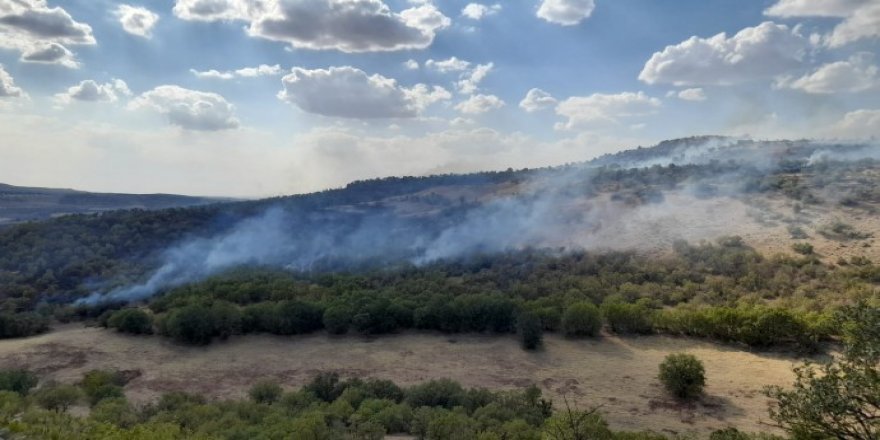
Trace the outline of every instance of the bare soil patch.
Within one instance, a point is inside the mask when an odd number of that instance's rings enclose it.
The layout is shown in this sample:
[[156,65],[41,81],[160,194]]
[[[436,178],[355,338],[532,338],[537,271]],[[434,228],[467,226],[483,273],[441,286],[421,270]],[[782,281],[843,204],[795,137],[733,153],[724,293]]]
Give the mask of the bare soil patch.
[[[203,347],[183,347],[157,337],[126,337],[106,330],[69,325],[37,337],[0,341],[0,367],[28,367],[47,377],[64,382],[74,382],[92,368],[130,370],[133,378],[125,389],[131,400],[144,403],[167,391],[178,390],[203,393],[214,398],[243,397],[251,384],[262,378],[273,378],[290,388],[298,387],[321,371],[335,371],[344,375],[390,379],[404,385],[447,377],[467,385],[506,390],[536,384],[558,402],[563,394],[582,407],[597,405],[615,429],[708,433],[712,430],[732,426],[751,431],[767,431],[767,401],[760,392],[765,385],[789,385],[793,379],[791,368],[801,361],[784,355],[753,353],[705,342],[660,336],[633,338],[604,337],[598,340],[572,340],[548,335],[544,350],[532,353],[521,350],[513,337],[461,335],[450,336],[412,333],[369,339],[355,336],[335,337],[319,334],[299,337],[245,336]],[[690,352],[704,361],[708,378],[707,395],[699,402],[683,405],[666,395],[656,379],[657,365],[670,352]]]

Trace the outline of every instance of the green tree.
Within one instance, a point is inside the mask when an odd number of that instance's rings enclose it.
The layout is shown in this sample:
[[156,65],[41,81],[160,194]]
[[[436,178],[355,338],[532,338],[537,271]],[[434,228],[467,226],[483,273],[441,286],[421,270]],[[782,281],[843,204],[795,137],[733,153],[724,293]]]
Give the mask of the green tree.
[[536,314],[530,311],[521,312],[517,320],[517,332],[519,336],[521,344],[526,350],[532,350],[536,349],[542,344],[543,338],[543,328],[541,320]]
[[599,310],[594,304],[587,302],[578,302],[567,308],[562,318],[562,328],[564,333],[569,336],[596,336],[600,331],[602,324],[602,320]]
[[129,308],[117,311],[111,314],[107,320],[107,326],[115,329],[120,332],[134,334],[151,334],[153,331],[153,321],[151,316],[143,310],[135,308]]
[[14,369],[0,371],[0,391],[11,391],[25,396],[38,382],[38,378],[32,372],[21,369]]
[[659,366],[659,378],[667,390],[678,398],[686,399],[695,397],[701,394],[706,382],[705,373],[705,369],[701,361],[691,354],[678,353],[668,355]]
[[193,345],[206,345],[210,342],[214,334],[214,324],[212,318],[211,310],[201,305],[189,305],[170,311],[165,323],[165,332],[177,341],[180,342]]
[[880,368],[880,308],[860,304],[842,310],[837,318],[838,328],[842,330],[844,345],[843,356],[828,362],[818,368],[808,364],[795,369],[796,379],[792,390],[774,386],[767,389],[767,394],[776,401],[771,410],[771,418],[796,439],[811,439],[826,438],[862,440],[875,440],[880,438]]
[[53,384],[42,387],[34,393],[34,398],[38,405],[49,410],[63,412],[82,398],[82,392],[77,386],[62,384]]
[[283,391],[281,387],[277,382],[269,380],[263,380],[256,383],[249,391],[249,396],[254,402],[262,404],[272,404],[276,402],[281,398]]
[[330,334],[339,335],[347,333],[352,321],[352,310],[346,306],[336,305],[327,308],[324,313],[323,318],[323,325]]

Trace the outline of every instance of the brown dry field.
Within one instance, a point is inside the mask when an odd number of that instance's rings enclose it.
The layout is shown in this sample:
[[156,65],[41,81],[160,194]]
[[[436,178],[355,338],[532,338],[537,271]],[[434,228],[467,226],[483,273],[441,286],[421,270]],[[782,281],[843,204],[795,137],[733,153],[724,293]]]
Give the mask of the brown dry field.
[[[467,386],[507,389],[537,384],[560,404],[563,394],[583,408],[598,405],[614,429],[639,430],[649,429],[669,433],[705,433],[731,425],[750,431],[767,431],[767,401],[760,392],[765,385],[786,385],[792,382],[791,368],[801,360],[781,354],[753,353],[701,341],[658,336],[631,338],[606,337],[596,340],[571,340],[549,335],[541,352],[525,352],[512,337],[460,335],[450,336],[411,333],[368,339],[354,336],[332,337],[322,334],[298,337],[244,336],[198,348],[178,346],[161,338],[125,336],[101,329],[67,325],[39,337],[0,341],[0,367],[27,367],[47,378],[73,383],[90,369],[137,370],[140,374],[125,387],[130,400],[145,403],[165,391],[180,390],[202,393],[217,398],[244,396],[251,383],[263,378],[273,378],[289,388],[296,388],[321,371],[336,371],[343,375],[389,379],[405,386],[436,378],[452,378]],[[656,380],[657,365],[668,352],[690,352],[704,361],[708,380],[705,398],[693,405],[681,405],[666,395]]]

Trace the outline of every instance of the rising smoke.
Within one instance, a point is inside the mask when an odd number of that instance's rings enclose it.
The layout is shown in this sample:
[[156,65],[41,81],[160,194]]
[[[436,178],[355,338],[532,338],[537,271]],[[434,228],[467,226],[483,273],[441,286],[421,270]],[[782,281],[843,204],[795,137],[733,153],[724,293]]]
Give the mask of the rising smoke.
[[[697,240],[725,234],[735,214],[723,212],[730,207],[729,198],[741,194],[745,175],[775,169],[784,161],[798,160],[808,165],[823,160],[857,160],[880,157],[877,146],[855,145],[836,146],[786,142],[758,142],[733,138],[706,137],[661,144],[653,150],[639,150],[577,166],[537,172],[514,186],[483,186],[484,193],[465,201],[448,201],[429,209],[407,211],[400,200],[392,198],[365,208],[346,206],[304,212],[279,204],[215,236],[184,241],[163,252],[160,265],[143,283],[93,294],[77,302],[81,304],[141,301],[169,288],[193,282],[234,267],[246,265],[276,266],[301,273],[349,264],[407,262],[418,265],[480,253],[492,253],[525,248],[563,248],[572,249],[627,248],[671,243],[675,239]],[[719,197],[711,208],[698,207],[694,200],[702,182],[687,182],[656,197],[634,203],[607,195],[595,196],[592,178],[603,165],[613,164],[621,169],[718,163],[732,163],[727,172],[712,177],[713,188],[723,188],[712,196]]]

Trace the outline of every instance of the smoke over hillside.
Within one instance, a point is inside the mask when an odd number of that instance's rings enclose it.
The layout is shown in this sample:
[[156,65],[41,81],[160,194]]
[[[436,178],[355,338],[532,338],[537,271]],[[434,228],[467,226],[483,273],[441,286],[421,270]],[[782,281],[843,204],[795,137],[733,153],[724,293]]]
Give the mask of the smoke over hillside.
[[880,157],[880,148],[866,145],[831,145],[802,142],[759,142],[730,138],[708,137],[665,142],[651,149],[633,150],[585,164],[530,173],[527,178],[494,185],[470,185],[475,195],[462,197],[442,186],[403,196],[380,197],[368,203],[335,206],[312,210],[292,209],[281,202],[215,236],[183,241],[163,251],[159,267],[140,284],[94,293],[78,302],[88,304],[106,301],[134,301],[146,299],[164,289],[188,283],[237,266],[248,265],[275,266],[301,272],[336,268],[406,263],[417,265],[479,253],[491,253],[527,248],[578,249],[638,248],[664,246],[677,239],[698,240],[734,233],[737,224],[749,222],[747,205],[736,197],[754,188],[765,176],[792,166],[807,166],[829,160],[853,161]]

